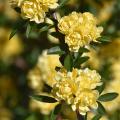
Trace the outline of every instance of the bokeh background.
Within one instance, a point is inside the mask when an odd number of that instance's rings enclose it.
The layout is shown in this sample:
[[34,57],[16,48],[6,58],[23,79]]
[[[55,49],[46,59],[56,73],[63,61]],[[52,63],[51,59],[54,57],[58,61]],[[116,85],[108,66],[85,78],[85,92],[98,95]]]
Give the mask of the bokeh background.
[[[53,78],[55,70],[54,71],[55,66],[59,66],[58,56],[49,56],[45,53],[47,49],[58,44],[58,40],[50,34],[54,29],[47,30],[41,29],[43,30],[36,29],[36,25],[30,32],[29,37],[26,36],[26,27],[22,25],[24,21],[21,17],[20,14],[15,11],[10,5],[8,0],[0,0],[0,120],[49,120],[51,112],[57,104],[42,103],[31,99],[30,94],[37,93],[50,94],[50,86],[52,86],[54,82]],[[74,11],[81,12],[85,12],[87,11],[93,13],[98,19],[98,23],[104,27],[104,31],[101,35],[105,36],[105,40],[102,44],[92,45],[88,48],[91,50],[88,54],[90,57],[89,61],[82,67],[89,67],[92,69],[96,69],[101,74],[104,84],[105,92],[116,92],[120,95],[120,0],[68,0],[65,6],[58,10],[58,16],[63,16],[68,14]],[[120,120],[120,96],[112,102],[103,103],[108,113],[100,120]],[[68,106],[63,109],[63,115],[65,120],[76,120],[76,115]],[[19,26],[19,30],[14,37],[10,41],[9,38],[10,34],[14,26]],[[87,120],[91,120],[91,116],[93,116],[90,112]],[[49,20],[48,22],[53,23]]]

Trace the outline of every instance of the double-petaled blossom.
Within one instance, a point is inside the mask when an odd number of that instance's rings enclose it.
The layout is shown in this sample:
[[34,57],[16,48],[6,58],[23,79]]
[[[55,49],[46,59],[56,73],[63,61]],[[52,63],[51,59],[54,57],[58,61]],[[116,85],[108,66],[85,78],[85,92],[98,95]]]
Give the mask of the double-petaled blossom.
[[45,16],[46,16],[46,12],[48,12],[50,8],[51,9],[55,9],[60,5],[56,2],[58,2],[58,0],[9,0],[9,1],[11,5],[11,6],[16,7],[20,7],[21,9],[21,14],[24,19],[29,19],[31,21],[36,21],[34,22],[39,23],[44,22]]
[[101,79],[100,75],[94,70],[91,70],[87,68],[82,70],[77,69],[73,69],[72,72],[67,72],[64,70],[62,70],[56,73],[56,77],[55,78],[57,82],[56,83],[53,87],[52,93],[53,95],[56,99],[61,101],[62,100],[66,101],[67,103],[71,105],[73,110],[77,110],[81,113],[79,114],[85,115],[86,113],[86,112],[90,111],[91,108],[96,109],[98,105],[97,104],[97,99],[99,96],[99,92],[96,90],[92,90],[94,89],[102,84],[100,79]]
[[65,41],[68,45],[69,46],[69,50],[74,52],[78,51],[79,48],[88,44],[92,41],[93,41],[97,42],[96,41],[97,38],[101,36],[100,35],[103,30],[103,28],[101,27],[97,27],[97,22],[96,18],[91,14],[92,13],[86,12],[82,14],[82,13],[73,12],[67,16],[62,17],[59,21],[58,27],[61,33],[65,34]]

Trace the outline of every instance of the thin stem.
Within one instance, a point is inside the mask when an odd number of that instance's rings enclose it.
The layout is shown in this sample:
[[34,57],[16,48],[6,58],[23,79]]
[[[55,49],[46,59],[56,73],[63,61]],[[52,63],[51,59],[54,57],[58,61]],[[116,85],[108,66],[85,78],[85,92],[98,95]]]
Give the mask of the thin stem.
[[84,116],[80,115],[78,111],[76,111],[77,117],[78,120],[84,120]]
[[56,118],[56,120],[62,120],[61,114],[58,114]]

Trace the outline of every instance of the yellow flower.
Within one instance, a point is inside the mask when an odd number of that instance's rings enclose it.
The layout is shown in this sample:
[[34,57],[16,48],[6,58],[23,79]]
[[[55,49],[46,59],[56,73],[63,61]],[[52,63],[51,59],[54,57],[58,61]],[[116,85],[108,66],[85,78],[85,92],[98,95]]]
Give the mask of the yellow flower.
[[99,92],[95,90],[85,89],[84,89],[80,91],[76,94],[75,100],[74,98],[74,103],[72,104],[72,108],[74,111],[79,110],[79,112],[81,115],[85,115],[86,113],[87,112],[91,110],[89,109],[97,109],[98,105],[96,101],[97,101],[97,99],[99,96]]
[[29,72],[28,77],[30,81],[29,82],[29,83],[32,88],[37,90],[37,91],[41,90],[42,87],[43,89],[42,85],[43,87],[43,82],[44,82],[50,86],[54,86],[52,85],[56,83],[56,81],[54,79],[56,71],[55,72],[55,68],[56,66],[60,67],[61,65],[61,63],[59,61],[59,56],[57,55],[47,55],[47,50],[46,50],[44,51],[43,51],[42,55],[39,56],[37,64],[34,69]]
[[84,14],[80,13],[72,12],[71,14],[60,19],[59,22],[58,27],[61,33],[65,34],[65,42],[68,44],[70,52],[71,51],[76,51],[74,52],[78,51],[79,47],[80,47],[84,46],[88,44],[92,41],[93,41],[97,42],[96,41],[97,38],[101,36],[100,35],[103,30],[103,28],[101,27],[97,27],[97,22],[96,18],[90,13],[88,12],[82,13]]
[[46,15],[45,12],[48,12],[49,9],[55,9],[58,5],[58,0],[24,0],[26,1],[22,2],[21,9],[21,11],[23,18],[28,19],[30,19],[30,21],[35,21],[37,23],[45,22],[44,21]]
[[78,76],[77,81],[79,81],[79,83],[82,89],[85,88],[90,89],[94,89],[98,86],[102,85],[101,81],[101,77],[95,70],[91,70],[87,68],[83,70],[79,70],[79,78]]
[[56,83],[53,87],[52,93],[53,95],[56,99],[61,101],[62,100],[66,101],[67,103],[72,105],[73,110],[79,110],[80,114],[84,114],[88,111],[90,111],[89,107],[92,108],[97,108],[97,104],[96,101],[99,95],[98,91],[94,90],[92,90],[96,88],[96,87],[101,85],[102,83],[100,81],[101,77],[100,76],[95,70],[91,70],[87,68],[83,70],[75,69],[73,69],[72,72],[66,72],[64,69],[56,73],[56,77],[55,78],[57,82]]
[[45,12],[42,8],[39,2],[36,1],[38,0],[25,0],[22,5],[21,8],[22,17],[26,19],[28,19],[29,17],[30,21],[36,21],[34,22],[39,23],[44,22],[45,14]]
[[35,68],[29,71],[28,76],[28,81],[29,79],[28,84],[30,87],[31,88],[35,91],[37,92],[41,92],[43,89],[43,82],[41,78],[41,73],[38,67],[36,65]]
[[39,2],[43,5],[41,6],[46,6],[51,9],[54,9],[58,7],[58,2],[57,4],[58,0],[39,0]]

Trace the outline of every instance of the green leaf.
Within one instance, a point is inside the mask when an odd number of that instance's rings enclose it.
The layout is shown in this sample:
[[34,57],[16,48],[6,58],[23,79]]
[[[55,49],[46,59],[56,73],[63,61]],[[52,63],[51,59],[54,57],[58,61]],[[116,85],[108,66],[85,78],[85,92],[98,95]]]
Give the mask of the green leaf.
[[107,93],[103,95],[102,95],[97,99],[100,101],[105,102],[110,101],[114,99],[118,96],[118,93],[112,92],[114,93]]
[[53,35],[51,36],[58,38],[62,36],[63,34],[59,32],[53,32],[49,34]]
[[31,97],[36,100],[43,102],[50,103],[54,103],[58,101],[52,97],[41,95],[32,95]]
[[100,94],[102,93],[105,87],[105,86],[104,82],[101,86],[97,86],[96,89],[97,90],[98,90]]
[[40,33],[47,31],[53,26],[51,25],[47,26],[45,26],[40,29],[39,32]]
[[27,39],[28,38],[31,31],[31,25],[29,23],[27,26],[26,35]]
[[96,115],[91,119],[94,120],[101,120],[99,119],[103,116],[99,114],[98,114]]
[[103,36],[97,39],[99,40],[97,41],[102,42],[110,42],[110,38],[106,36]]
[[56,114],[55,116],[54,111],[53,109],[50,115],[50,120],[55,120],[56,118]]
[[58,54],[61,55],[66,53],[62,50],[61,49],[59,46],[55,46],[57,47],[53,47],[49,49],[47,53],[50,54]]
[[50,117],[50,120],[55,120],[57,115],[61,110],[62,104],[58,104],[55,108],[56,109],[52,110]]
[[12,39],[17,32],[17,28],[14,28],[11,33],[9,37],[9,40]]
[[81,47],[78,52],[80,53],[89,52],[89,50],[87,48],[83,47]]
[[72,56],[69,54],[65,57],[64,62],[64,67],[68,70],[66,71],[71,71],[72,70],[73,62]]
[[28,118],[24,120],[37,120],[36,116],[33,114],[28,117],[26,117]]
[[60,1],[58,9],[62,8],[69,0],[61,0],[61,3]]
[[87,120],[87,112],[84,118],[84,120]]
[[99,114],[104,115],[106,112],[104,107],[99,101],[98,103],[98,109],[97,110]]
[[61,110],[62,106],[62,104],[58,104],[55,108],[54,110],[54,114],[58,114]]
[[89,58],[88,56],[83,57],[79,56],[78,57],[75,61],[74,63],[74,67],[79,68],[82,63],[86,62]]

